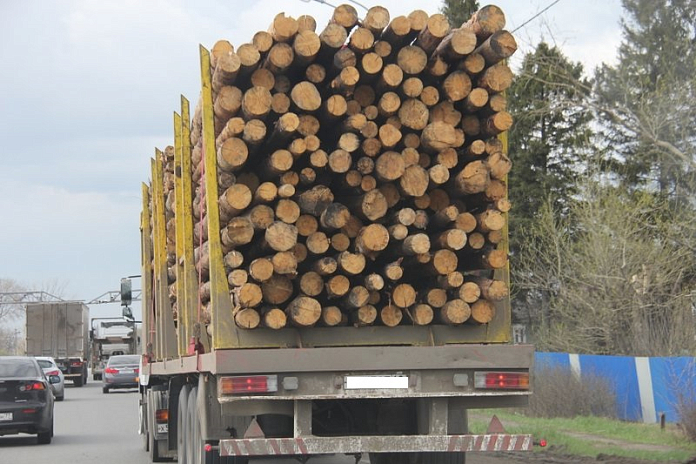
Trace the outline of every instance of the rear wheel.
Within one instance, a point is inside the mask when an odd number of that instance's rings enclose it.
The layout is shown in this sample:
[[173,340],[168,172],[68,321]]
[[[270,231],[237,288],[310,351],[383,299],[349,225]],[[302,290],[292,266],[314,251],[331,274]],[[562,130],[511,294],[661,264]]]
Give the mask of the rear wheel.
[[82,387],[84,384],[84,380],[82,376],[74,378],[73,382],[76,387]]
[[52,440],[53,434],[53,418],[51,424],[49,431],[38,433],[37,438],[38,444],[50,444]]
[[105,386],[102,389],[102,390],[104,394],[108,394],[109,392],[109,388]]

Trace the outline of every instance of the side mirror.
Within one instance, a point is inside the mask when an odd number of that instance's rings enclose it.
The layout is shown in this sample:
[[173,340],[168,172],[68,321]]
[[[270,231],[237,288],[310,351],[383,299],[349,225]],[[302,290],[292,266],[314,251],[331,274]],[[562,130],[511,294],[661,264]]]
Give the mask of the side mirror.
[[56,384],[60,383],[60,377],[55,375],[51,375],[50,377],[49,375],[49,382],[52,384]]
[[127,307],[131,305],[132,299],[132,281],[128,278],[121,278],[121,288],[120,293],[121,305]]

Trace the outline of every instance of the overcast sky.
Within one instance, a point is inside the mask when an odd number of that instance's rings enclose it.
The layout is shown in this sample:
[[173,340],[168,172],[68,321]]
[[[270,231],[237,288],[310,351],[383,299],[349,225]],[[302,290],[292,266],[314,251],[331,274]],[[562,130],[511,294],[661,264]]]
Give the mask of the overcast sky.
[[[199,92],[198,43],[210,47],[218,39],[227,39],[236,46],[249,41],[257,30],[265,30],[279,11],[295,17],[311,13],[322,28],[333,9],[314,1],[292,0],[141,0],[0,0],[0,216],[0,278],[11,278],[31,289],[40,289],[48,281],[63,283],[65,298],[89,300],[109,290],[117,290],[121,276],[140,273],[139,237],[140,185],[149,178],[149,159],[156,148],[172,144],[172,111],[178,111],[180,93],[195,102]],[[520,46],[518,58],[542,38],[560,46],[571,60],[583,62],[588,70],[603,62],[613,62],[620,37],[619,21],[621,13],[620,0],[561,0],[547,12],[515,33]],[[495,3],[506,12],[509,30],[514,30],[553,0],[500,0]],[[407,0],[360,1],[364,6],[385,5],[393,17],[421,8],[433,14],[440,8],[440,1]],[[93,308],[94,316],[118,311],[118,306]]]

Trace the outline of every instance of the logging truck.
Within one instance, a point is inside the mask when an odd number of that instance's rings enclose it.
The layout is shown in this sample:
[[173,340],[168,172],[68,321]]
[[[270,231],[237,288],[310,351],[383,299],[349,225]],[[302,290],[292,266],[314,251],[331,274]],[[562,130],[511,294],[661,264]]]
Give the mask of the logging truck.
[[467,413],[470,409],[525,406],[529,398],[533,347],[511,344],[507,222],[507,174],[510,169],[505,133],[512,123],[503,94],[513,77],[505,61],[517,48],[499,7],[485,6],[461,27],[451,27],[444,16],[417,11],[390,19],[387,9],[373,6],[360,21],[353,6],[341,4],[320,33],[313,18],[277,15],[268,31],[257,32],[250,43],[235,48],[223,39],[210,50],[200,46],[201,95],[193,112],[183,96],[180,112],[175,112],[173,146],[154,152],[149,183],[142,185],[142,361],[140,369],[140,430],[152,461],[174,458],[183,463],[244,463],[261,456],[293,456],[301,460],[328,454],[369,455],[370,463],[463,463],[468,451],[531,450],[532,436],[493,429],[479,435],[468,432]]

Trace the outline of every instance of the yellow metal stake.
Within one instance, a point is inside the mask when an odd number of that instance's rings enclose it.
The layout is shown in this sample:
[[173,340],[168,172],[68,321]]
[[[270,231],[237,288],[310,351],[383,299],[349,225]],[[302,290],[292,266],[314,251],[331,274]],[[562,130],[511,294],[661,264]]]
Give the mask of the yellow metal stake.
[[205,159],[205,177],[206,207],[209,237],[211,299],[210,303],[211,321],[213,331],[212,338],[212,349],[228,347],[232,345],[233,337],[237,331],[232,315],[232,304],[229,292],[229,288],[224,267],[220,232],[220,224],[218,204],[217,163],[215,145],[213,104],[210,65],[210,52],[204,47],[200,45],[200,54],[202,89],[202,109],[203,151]]
[[142,318],[142,339],[143,353],[151,355],[154,347],[152,344],[151,333],[153,328],[150,324],[154,319],[153,296],[153,278],[152,261],[153,257],[152,242],[152,232],[150,224],[150,193],[148,185],[143,182],[142,190],[141,235],[141,240],[142,260],[141,264]]
[[175,219],[176,235],[176,241],[175,245],[176,255],[175,267],[176,266],[177,326],[178,353],[180,357],[186,354],[187,344],[187,339],[184,333],[184,329],[181,322],[182,318],[182,313],[186,311],[185,304],[185,285],[183,276],[184,242],[184,215],[181,210],[184,198],[182,173],[183,153],[182,130],[182,117],[174,111],[173,124],[174,122],[174,145],[175,149],[174,168]]

